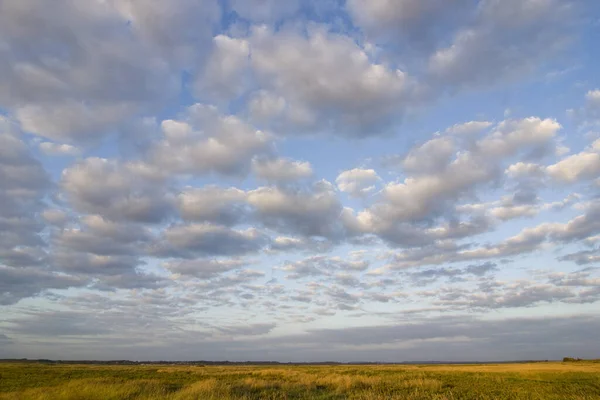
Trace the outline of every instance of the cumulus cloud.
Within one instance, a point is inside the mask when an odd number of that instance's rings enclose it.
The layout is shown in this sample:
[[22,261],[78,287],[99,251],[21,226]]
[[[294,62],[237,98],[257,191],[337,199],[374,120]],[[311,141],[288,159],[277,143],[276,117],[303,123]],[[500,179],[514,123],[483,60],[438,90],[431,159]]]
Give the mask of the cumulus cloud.
[[201,188],[186,188],[179,194],[177,200],[178,208],[182,216],[185,220],[196,221],[204,221],[217,223],[225,225],[234,225],[241,222],[249,212],[245,204],[246,198],[246,193],[240,189],[234,188],[222,188],[215,186],[206,186]]
[[493,123],[486,121],[470,121],[468,122],[454,125],[446,130],[446,133],[463,136],[473,135],[479,133],[484,130],[492,126]]
[[214,278],[226,272],[234,270],[240,269],[248,264],[247,261],[236,259],[226,259],[222,260],[216,259],[198,259],[194,260],[187,260],[171,261],[164,264],[165,268],[174,273],[184,275],[196,277],[202,279],[209,279]]
[[252,167],[255,174],[260,178],[270,182],[291,182],[312,176],[313,170],[310,163],[306,162],[289,160],[289,159],[278,158],[276,159],[260,159],[254,160]]
[[328,33],[321,29],[311,30],[307,38],[293,32],[285,31],[274,33],[265,28],[258,28],[253,31],[251,38],[252,67],[264,88],[259,94],[262,98],[259,103],[254,103],[253,108],[270,112],[279,111],[274,117],[286,122],[288,127],[295,126],[298,132],[326,130],[343,136],[362,137],[380,134],[387,131],[391,122],[400,118],[403,110],[408,108],[412,83],[403,71],[373,62],[365,50],[347,37]]
[[62,226],[69,221],[69,217],[66,212],[58,209],[47,209],[42,212],[42,216],[45,221],[52,225],[58,226]]
[[345,171],[339,174],[336,179],[336,183],[340,191],[348,193],[351,197],[362,197],[375,190],[375,184],[381,180],[374,169],[364,169],[356,168],[354,169]]
[[542,60],[548,59],[566,46],[567,28],[572,12],[570,3],[553,0],[540,1],[534,0],[513,0],[509,2],[496,0],[486,0],[478,4],[474,23],[459,30],[450,46],[439,48],[429,59],[429,71],[431,77],[444,85],[457,86],[488,86],[502,79],[512,79],[522,74],[534,71]]
[[329,275],[334,276],[337,281],[344,277],[349,278],[353,277],[347,273],[354,272],[365,272],[369,267],[369,262],[362,260],[345,260],[339,257],[319,256],[313,256],[302,260],[294,262],[289,262],[278,269],[287,273],[288,279],[300,279],[308,277]]
[[159,241],[154,244],[150,251],[154,255],[161,257],[193,258],[207,256],[236,256],[257,252],[268,244],[269,238],[263,233],[253,228],[242,230],[235,230],[222,226],[205,223],[197,223],[193,224],[172,226],[165,231]]
[[48,155],[59,156],[76,156],[80,154],[80,150],[76,147],[71,145],[65,144],[60,144],[49,142],[43,142],[38,145],[41,151]]
[[34,158],[26,144],[18,137],[9,123],[0,118],[0,263],[9,266],[32,266],[41,264],[45,256],[43,252],[44,240],[38,235],[44,227],[39,215],[45,207],[44,199],[52,187],[49,176],[39,161]]
[[16,268],[0,266],[0,305],[7,305],[13,304],[24,298],[36,296],[49,289],[65,289],[71,287],[77,287],[84,286],[86,281],[80,278],[46,271],[35,268]]
[[81,161],[64,170],[61,179],[61,185],[68,201],[78,210],[82,212],[97,214],[113,219],[123,219],[144,222],[159,222],[170,212],[171,206],[170,199],[166,197],[164,192],[165,176],[162,171],[153,166],[136,162],[123,162],[93,157]]
[[357,24],[364,29],[368,37],[380,42],[401,45],[410,49],[415,47],[427,49],[441,40],[441,34],[451,30],[453,25],[468,17],[467,7],[470,6],[470,2],[462,0],[455,1],[451,3],[441,0],[404,0],[393,2],[385,0],[351,0],[347,2],[347,7]]
[[248,41],[241,39],[235,39],[222,35],[218,35],[213,39],[215,48],[210,56],[206,67],[198,78],[195,85],[195,90],[198,97],[209,97],[208,94],[215,98],[229,99],[233,98],[242,93],[246,86],[248,77],[244,75],[249,64],[250,48]]
[[168,99],[172,99],[178,91],[177,75],[180,68],[201,65],[206,53],[210,50],[211,26],[220,14],[216,2],[180,0],[167,5],[159,1],[115,0],[103,2],[94,1],[82,5],[70,0],[60,0],[50,5],[40,0],[27,0],[15,4],[3,3],[0,24],[5,45],[0,49],[1,58],[0,103],[4,108],[12,110],[26,131],[61,142],[95,143],[115,131],[124,131],[122,124],[135,115],[155,110]]
[[247,202],[255,208],[257,217],[264,225],[272,229],[276,229],[281,232],[286,232],[311,237],[321,237],[333,239],[338,239],[344,236],[344,227],[339,218],[343,208],[336,195],[332,185],[328,182],[320,181],[309,190],[300,190],[269,187],[263,187],[248,192]]
[[600,140],[596,140],[588,149],[565,158],[557,163],[547,167],[547,173],[554,179],[567,183],[573,183],[585,179],[592,179],[597,177],[600,173]]
[[271,141],[268,133],[255,129],[236,116],[231,115],[227,116],[220,115],[215,107],[199,104],[195,104],[188,109],[184,120],[179,121],[171,120],[166,120],[161,123],[163,138],[153,144],[148,153],[147,162],[154,166],[176,174],[208,174],[212,172],[227,175],[242,175],[246,174],[251,161],[256,155],[267,154],[271,151]]
[[438,138],[432,139],[420,146],[413,148],[410,152],[404,159],[402,163],[403,169],[409,173],[437,173],[444,169],[449,163],[455,154],[456,150],[454,140],[449,137]]
[[[500,179],[507,160],[518,155],[533,154],[540,157],[555,145],[555,138],[562,125],[553,120],[532,117],[520,120],[508,120],[500,122],[486,135],[469,143],[466,150],[458,151],[456,139],[446,136],[436,138],[411,150],[402,162],[408,176],[403,181],[387,183],[381,192],[381,200],[351,218],[351,224],[356,231],[376,233],[391,243],[418,245],[426,244],[432,239],[431,235],[416,227],[414,223],[438,220],[443,217],[451,221],[452,233],[447,229],[431,231],[438,239],[460,236],[465,229],[471,234],[480,233],[489,227],[485,217],[478,216],[472,223],[461,223],[454,213],[454,205],[460,201],[474,196],[477,190]],[[527,214],[524,209],[521,214]]]
[[274,252],[283,252],[304,251],[312,253],[326,252],[330,250],[333,246],[332,242],[326,240],[322,240],[300,237],[278,236],[272,240],[269,251]]

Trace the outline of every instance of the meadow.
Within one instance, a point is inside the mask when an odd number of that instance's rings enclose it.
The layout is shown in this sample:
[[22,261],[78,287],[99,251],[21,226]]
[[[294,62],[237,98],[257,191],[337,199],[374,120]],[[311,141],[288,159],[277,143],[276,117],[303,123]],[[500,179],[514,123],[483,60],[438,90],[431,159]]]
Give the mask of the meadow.
[[181,400],[204,399],[402,399],[538,399],[542,400],[561,399],[600,399],[600,363],[594,362],[565,363],[561,362],[467,365],[317,365],[235,366],[95,365],[49,364],[37,363],[0,363],[0,400],[84,400],[149,399]]

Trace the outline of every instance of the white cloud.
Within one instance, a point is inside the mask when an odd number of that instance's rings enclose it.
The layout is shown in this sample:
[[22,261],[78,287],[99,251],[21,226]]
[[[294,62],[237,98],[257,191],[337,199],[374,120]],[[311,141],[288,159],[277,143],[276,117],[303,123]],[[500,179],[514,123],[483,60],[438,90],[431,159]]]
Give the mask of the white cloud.
[[514,178],[543,176],[545,172],[543,166],[538,164],[532,163],[517,162],[517,163],[511,165],[506,169],[505,173],[510,176]]
[[291,233],[309,236],[332,238],[339,238],[344,236],[344,229],[339,218],[342,208],[340,203],[330,183],[326,182],[319,182],[309,190],[301,190],[263,187],[248,192],[247,202],[256,210],[256,218],[268,227],[284,233]]
[[245,73],[249,65],[250,48],[247,40],[239,39],[233,39],[223,35],[218,35],[214,39],[215,48],[207,62],[207,66],[195,83],[195,91],[197,96],[203,98],[209,97],[230,99],[236,97],[242,93],[247,85]]
[[40,150],[44,153],[48,155],[57,156],[76,156],[81,153],[80,149],[74,146],[66,144],[60,144],[49,142],[43,142],[39,144]]
[[323,125],[330,127],[329,131],[344,136],[366,136],[375,135],[385,131],[391,121],[399,119],[407,106],[411,84],[404,72],[371,61],[366,51],[347,37],[328,33],[321,28],[310,30],[308,38],[289,31],[274,33],[263,27],[255,29],[250,39],[253,67],[264,88],[285,99],[285,108],[280,118],[296,126],[299,131],[322,130]]
[[22,126],[23,130],[47,138],[60,141],[69,141],[90,142],[97,141],[106,134],[107,130],[134,112],[136,105],[124,103],[98,105],[91,107],[79,102],[71,101],[61,102],[57,102],[50,105],[26,105],[17,109],[15,113]]
[[207,174],[213,172],[226,175],[247,175],[253,156],[271,153],[271,136],[266,132],[257,130],[239,118],[233,115],[225,116],[219,114],[215,107],[197,104],[188,109],[185,121],[164,120],[161,125],[163,136],[162,140],[155,142],[149,151],[147,162],[172,173],[183,174]]
[[556,120],[550,119],[541,119],[537,117],[530,117],[519,120],[507,120],[499,123],[492,133],[481,140],[477,142],[478,151],[487,157],[506,157],[514,154],[523,149],[548,151],[545,148],[549,145],[556,146],[552,142],[562,127]]
[[470,121],[465,123],[460,124],[456,124],[446,130],[446,133],[456,135],[463,136],[467,136],[476,134],[492,126],[493,124],[492,122],[484,121]]
[[373,169],[365,169],[355,168],[357,169],[348,170],[340,173],[336,179],[336,183],[339,190],[348,194],[353,197],[363,197],[375,190],[375,186],[381,179]]
[[413,148],[403,160],[402,165],[405,171],[415,174],[434,173],[441,171],[446,168],[450,161],[455,156],[456,150],[455,144],[453,139],[449,137],[442,137],[432,139],[420,146]]
[[598,140],[587,149],[579,153],[570,156],[554,164],[547,167],[548,174],[554,179],[568,183],[572,183],[587,179],[595,179],[600,173],[600,140]]
[[254,159],[252,166],[253,172],[260,178],[270,182],[291,182],[309,177],[313,175],[313,170],[309,162],[295,161],[282,158],[277,158],[275,159]]
[[246,192],[236,188],[229,188],[225,189],[215,186],[206,186],[201,188],[187,188],[178,195],[177,200],[178,208],[182,216],[185,220],[196,221],[205,221],[228,225],[236,224],[242,221],[247,211],[245,208]]

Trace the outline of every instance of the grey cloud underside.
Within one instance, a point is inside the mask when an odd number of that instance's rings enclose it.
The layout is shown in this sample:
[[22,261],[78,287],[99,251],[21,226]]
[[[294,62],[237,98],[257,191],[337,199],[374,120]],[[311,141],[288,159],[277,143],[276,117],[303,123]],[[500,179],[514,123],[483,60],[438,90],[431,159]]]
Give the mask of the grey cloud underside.
[[[66,355],[77,354],[77,344],[66,344],[60,338],[75,336],[82,338],[92,358],[115,359],[123,348],[130,348],[135,359],[197,360],[201,359],[262,360],[267,349],[271,360],[324,361],[333,359],[343,361],[375,360],[389,362],[420,360],[438,360],[441,353],[446,361],[515,360],[535,358],[560,359],[566,354],[583,357],[596,341],[595,333],[600,327],[600,320],[593,315],[559,316],[551,319],[545,318],[480,319],[462,316],[422,319],[386,325],[340,329],[311,330],[305,333],[271,338],[259,337],[274,327],[269,324],[240,327],[226,327],[216,336],[208,330],[183,332],[171,332],[167,337],[169,322],[153,323],[148,319],[145,326],[150,328],[144,341],[130,339],[104,327],[114,325],[115,316],[91,317],[76,313],[50,315],[32,315],[23,319],[11,321],[12,325],[6,333],[26,337],[39,334],[41,325],[55,334],[53,341],[63,346]],[[225,341],[223,336],[242,334],[246,337]],[[48,349],[41,346],[36,351],[49,355]],[[106,341],[111,343],[110,350],[104,348]],[[128,330],[132,325],[120,323]],[[134,323],[145,322],[143,317]],[[564,341],[565,336],[574,340]],[[194,340],[192,336],[204,341]],[[24,349],[26,355],[31,354]]]

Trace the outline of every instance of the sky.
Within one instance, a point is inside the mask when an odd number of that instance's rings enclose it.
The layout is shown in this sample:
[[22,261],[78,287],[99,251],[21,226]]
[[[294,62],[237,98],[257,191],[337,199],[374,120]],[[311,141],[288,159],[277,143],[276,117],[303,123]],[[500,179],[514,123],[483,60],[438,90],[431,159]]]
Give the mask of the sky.
[[600,2],[591,0],[0,0],[0,358],[276,361],[474,361],[600,357],[600,51]]

